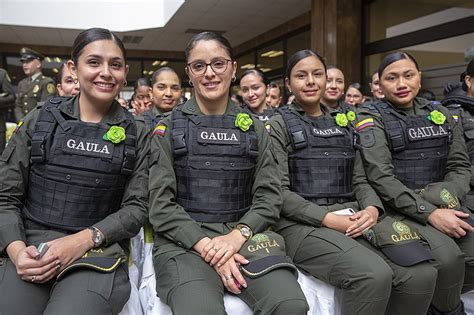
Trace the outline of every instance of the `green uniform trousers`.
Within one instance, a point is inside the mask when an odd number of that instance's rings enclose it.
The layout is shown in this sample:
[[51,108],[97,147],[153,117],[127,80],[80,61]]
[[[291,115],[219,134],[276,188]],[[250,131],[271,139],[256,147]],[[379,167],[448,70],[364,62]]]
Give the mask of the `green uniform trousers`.
[[[216,271],[205,262],[199,255],[176,246],[176,250],[157,255],[154,260],[157,282],[157,293],[161,301],[169,305],[174,315],[209,315],[226,314],[223,298],[225,292],[224,286]],[[281,268],[273,270],[259,278],[253,279],[244,276],[247,282],[248,287],[241,290],[240,298],[252,309],[254,314],[274,314],[289,315],[306,314],[309,308],[304,295],[293,272],[288,269]]]
[[[34,283],[23,281],[16,272],[16,268],[9,258],[0,258],[0,314],[24,314],[33,315],[46,314],[50,315],[65,314],[89,315],[118,314],[123,308],[129,298],[131,290],[126,263],[121,264],[114,272],[104,273],[85,268],[72,270],[66,274],[58,281],[52,280],[43,284]],[[28,244],[35,244],[40,242],[28,242],[32,240],[40,240],[48,241],[62,235],[54,231],[27,231]]]
[[402,314],[425,315],[430,304],[435,286],[437,271],[431,263],[425,262],[408,268],[396,265],[361,237],[356,240],[352,239],[337,231],[323,227],[317,228],[300,224],[295,224],[278,231],[285,239],[287,250],[298,267],[302,270],[319,279],[336,287],[338,294],[341,298],[341,315],[358,314],[370,315],[389,314]]

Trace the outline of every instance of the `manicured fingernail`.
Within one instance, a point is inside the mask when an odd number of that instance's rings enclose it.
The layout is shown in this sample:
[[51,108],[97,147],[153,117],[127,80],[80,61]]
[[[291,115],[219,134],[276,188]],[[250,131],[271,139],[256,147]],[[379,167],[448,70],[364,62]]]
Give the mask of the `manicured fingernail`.
[[248,284],[244,283],[241,285],[245,288],[247,288],[247,285]]
[[249,262],[246,258],[244,261],[246,264],[249,263]]

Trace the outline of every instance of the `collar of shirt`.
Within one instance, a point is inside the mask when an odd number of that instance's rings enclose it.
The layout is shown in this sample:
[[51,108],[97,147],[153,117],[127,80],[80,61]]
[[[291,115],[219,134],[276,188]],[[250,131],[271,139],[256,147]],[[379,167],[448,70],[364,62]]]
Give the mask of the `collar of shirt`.
[[[101,123],[111,125],[115,125],[119,124],[127,119],[127,116],[125,115],[125,111],[115,99],[109,110],[106,114],[102,119]],[[59,108],[61,111],[69,116],[78,120],[80,119],[79,106],[79,94],[73,97],[62,103]]]
[[[187,114],[194,115],[204,115],[201,111],[197,102],[195,98],[196,97],[193,97],[185,103],[183,107],[183,112]],[[226,109],[224,114],[231,115],[235,115],[238,113],[242,111],[237,105],[233,102],[229,98]]]
[[158,117],[164,114],[155,106],[152,106],[150,112],[151,110],[151,114],[155,117]]
[[31,76],[31,81],[35,81],[38,77],[42,75],[42,74],[43,73],[39,72],[34,74]]

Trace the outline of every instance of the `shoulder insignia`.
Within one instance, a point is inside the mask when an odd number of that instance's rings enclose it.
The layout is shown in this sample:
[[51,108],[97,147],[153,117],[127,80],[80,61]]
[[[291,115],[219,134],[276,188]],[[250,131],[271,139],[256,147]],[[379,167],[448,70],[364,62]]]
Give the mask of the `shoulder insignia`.
[[167,128],[168,127],[164,124],[160,122],[159,122],[155,128],[153,132],[154,135],[164,136],[166,132]]
[[359,132],[366,128],[370,127],[374,127],[374,119],[372,118],[367,118],[355,124],[356,131]]
[[271,132],[271,125],[269,124],[265,124],[265,128],[267,131],[269,135]]
[[49,95],[50,94],[51,94],[55,93],[56,89],[53,83],[48,83],[46,88]]
[[39,85],[35,85],[32,90],[34,92],[32,93],[37,93],[39,90]]

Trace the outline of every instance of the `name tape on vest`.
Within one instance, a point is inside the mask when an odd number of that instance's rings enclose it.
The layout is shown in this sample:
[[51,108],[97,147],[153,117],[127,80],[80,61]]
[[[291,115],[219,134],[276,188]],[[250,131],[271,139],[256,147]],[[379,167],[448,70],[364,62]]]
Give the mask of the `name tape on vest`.
[[337,127],[333,127],[325,129],[312,128],[312,132],[314,136],[321,137],[329,137],[340,136],[344,136],[344,132],[340,129]]
[[425,140],[423,139],[434,138],[444,137],[448,136],[448,131],[442,126],[425,126],[427,127],[422,127],[408,128],[407,130],[408,138],[412,141]]
[[66,136],[63,146],[63,151],[74,154],[88,156],[106,158],[112,158],[114,148],[113,144],[104,141],[93,139],[88,139],[80,137],[76,137]]
[[240,132],[236,129],[212,128],[207,128],[201,127],[203,128],[198,128],[198,135],[197,139],[199,143],[221,144],[225,144],[230,145],[240,144]]

